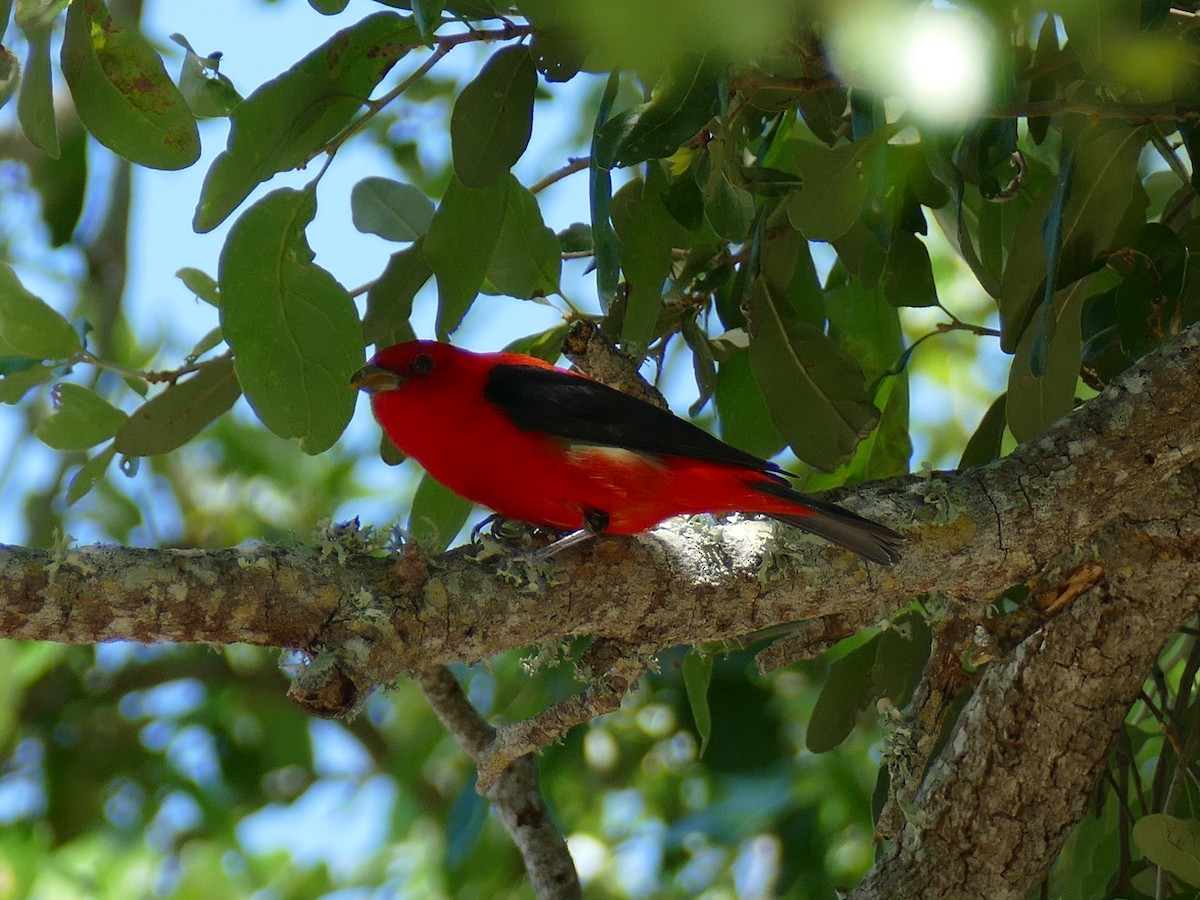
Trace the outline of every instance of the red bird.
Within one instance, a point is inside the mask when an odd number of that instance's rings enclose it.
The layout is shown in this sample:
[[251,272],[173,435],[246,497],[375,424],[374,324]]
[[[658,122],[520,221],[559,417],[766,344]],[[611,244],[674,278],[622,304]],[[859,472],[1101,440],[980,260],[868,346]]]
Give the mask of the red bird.
[[836,543],[875,563],[892,564],[901,558],[896,545],[905,539],[890,529],[829,503],[793,490],[776,464],[739,450],[670,413],[586,377],[518,353],[474,353],[434,341],[412,341],[382,349],[351,379],[352,386],[370,393],[373,413],[392,442],[453,491],[504,516],[551,528],[635,535],[676,514],[762,513]]

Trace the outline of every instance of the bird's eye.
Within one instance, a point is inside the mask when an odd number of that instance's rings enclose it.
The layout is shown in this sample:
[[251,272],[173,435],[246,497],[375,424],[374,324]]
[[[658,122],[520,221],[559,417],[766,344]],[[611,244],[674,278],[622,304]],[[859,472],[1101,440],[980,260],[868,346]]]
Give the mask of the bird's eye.
[[434,362],[432,358],[429,354],[423,353],[416,356],[413,360],[410,366],[411,373],[416,376],[424,376],[430,373],[434,366]]

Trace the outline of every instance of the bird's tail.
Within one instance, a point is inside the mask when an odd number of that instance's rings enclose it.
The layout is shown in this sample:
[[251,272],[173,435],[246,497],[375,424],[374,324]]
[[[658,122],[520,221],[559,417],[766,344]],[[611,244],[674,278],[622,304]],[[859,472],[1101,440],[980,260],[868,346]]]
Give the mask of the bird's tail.
[[860,516],[832,503],[801,493],[782,483],[764,482],[753,486],[765,493],[811,510],[809,514],[766,513],[772,518],[816,535],[853,552],[870,561],[886,565],[897,563],[900,559],[899,545],[907,541],[905,537],[882,525]]

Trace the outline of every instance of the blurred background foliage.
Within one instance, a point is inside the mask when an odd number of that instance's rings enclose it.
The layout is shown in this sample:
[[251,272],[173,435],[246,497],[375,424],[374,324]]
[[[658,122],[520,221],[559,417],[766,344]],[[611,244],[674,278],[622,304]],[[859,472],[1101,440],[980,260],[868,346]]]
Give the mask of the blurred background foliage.
[[[248,541],[309,542],[320,522],[360,515],[383,526],[400,517],[430,544],[447,544],[470,514],[379,447],[342,378],[302,396],[302,414],[280,402],[281,385],[254,363],[292,342],[346,376],[361,362],[365,344],[446,334],[484,350],[510,344],[557,359],[564,323],[586,317],[636,357],[679,409],[730,442],[779,459],[814,491],[921,468],[984,464],[1032,436],[1198,316],[1190,246],[1200,237],[1191,154],[1200,95],[1195,9],[1166,3],[247,1],[191,15],[209,23],[226,55],[199,56],[181,33],[197,26],[168,3],[20,0],[0,3],[0,539],[40,547],[65,535],[132,544],[214,548]],[[289,668],[300,663],[252,648],[0,645],[0,897],[527,897],[518,856],[476,792],[470,766],[408,682],[370,701],[353,723],[307,721],[283,698]],[[540,757],[546,797],[566,833],[589,896],[832,897],[872,864],[872,801],[881,759],[876,695],[904,700],[878,631],[769,677],[757,675],[750,648],[709,648],[711,731],[698,727],[684,686],[684,648],[665,654],[620,710],[574,732]],[[1152,894],[1128,827],[1137,813],[1195,814],[1194,778],[1169,795],[1178,762],[1157,724],[1193,716],[1194,636],[1184,635],[1166,653],[1152,693],[1133,711],[1094,816],[1078,827],[1047,888],[1054,897]],[[570,661],[581,647],[535,648],[457,674],[491,719],[524,718],[578,689]],[[261,279],[282,258],[305,289],[315,284],[333,327],[272,328],[268,300],[294,312],[293,288]],[[835,751],[812,754],[808,729],[823,689],[847,730],[818,721]],[[185,247],[179,282],[147,274],[147,261]],[[179,224],[217,235],[205,246],[173,239]],[[281,47],[287,61],[255,70],[253,58]],[[239,13],[254,8],[262,31],[239,28]],[[358,53],[304,55],[323,41]]]

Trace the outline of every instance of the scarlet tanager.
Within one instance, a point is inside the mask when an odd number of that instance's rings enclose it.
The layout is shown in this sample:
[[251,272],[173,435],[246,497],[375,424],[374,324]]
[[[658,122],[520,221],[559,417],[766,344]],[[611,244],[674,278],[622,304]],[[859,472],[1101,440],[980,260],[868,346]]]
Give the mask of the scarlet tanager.
[[876,563],[891,564],[900,560],[897,544],[905,539],[888,528],[791,488],[778,465],[737,449],[666,411],[595,381],[528,356],[512,353],[475,353],[432,341],[412,341],[384,348],[353,376],[351,385],[370,394],[373,413],[390,440],[451,490],[504,516],[551,528],[613,534],[638,534],[677,514],[761,513],[824,538]]

